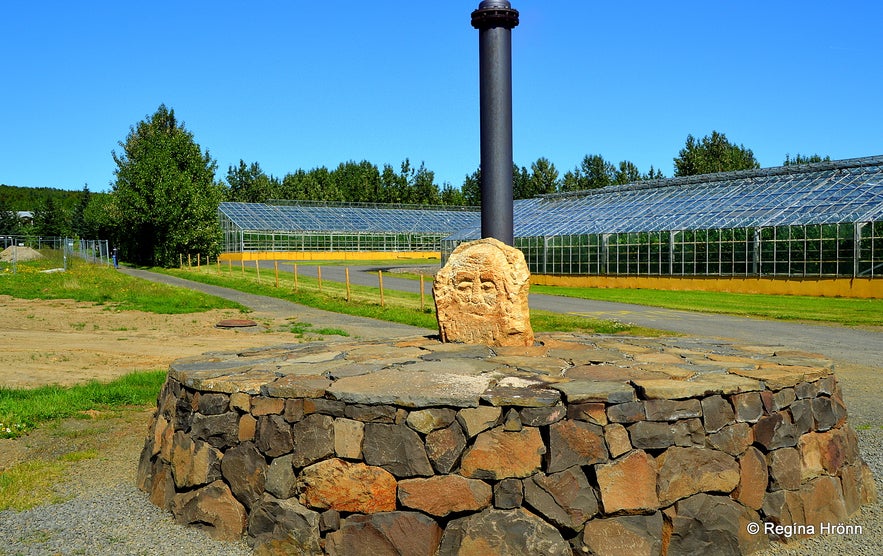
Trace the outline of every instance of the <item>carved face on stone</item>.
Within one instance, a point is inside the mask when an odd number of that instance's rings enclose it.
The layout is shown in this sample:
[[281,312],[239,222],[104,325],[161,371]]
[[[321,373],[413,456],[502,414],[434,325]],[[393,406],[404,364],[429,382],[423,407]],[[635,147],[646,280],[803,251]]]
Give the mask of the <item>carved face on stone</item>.
[[489,238],[462,244],[455,249],[444,268],[437,274],[433,288],[441,338],[446,342],[480,343],[490,345],[533,345],[533,333],[530,325],[527,301],[530,274],[521,251]]

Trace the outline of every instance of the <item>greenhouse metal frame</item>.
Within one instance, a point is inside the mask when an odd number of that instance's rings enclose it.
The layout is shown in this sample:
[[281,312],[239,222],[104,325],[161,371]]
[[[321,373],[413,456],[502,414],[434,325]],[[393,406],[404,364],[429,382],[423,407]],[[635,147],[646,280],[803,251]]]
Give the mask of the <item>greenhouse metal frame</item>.
[[[571,275],[674,276],[883,277],[883,156],[811,164],[658,180],[587,191],[549,195],[515,202],[515,246],[522,250],[532,273]],[[442,241],[443,260],[460,242],[480,237],[480,226],[474,225]]]
[[289,252],[312,251],[336,252],[343,251],[438,252],[441,240],[464,227],[471,227],[481,219],[476,207],[449,207],[414,205],[390,205],[296,201],[271,201],[265,204],[224,202],[219,205],[219,217],[223,234],[223,252]]

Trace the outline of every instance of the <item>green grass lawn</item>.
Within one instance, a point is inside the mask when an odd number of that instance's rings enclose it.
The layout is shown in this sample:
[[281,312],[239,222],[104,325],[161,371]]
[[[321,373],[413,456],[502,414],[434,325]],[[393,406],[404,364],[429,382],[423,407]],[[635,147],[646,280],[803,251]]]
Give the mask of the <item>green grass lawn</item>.
[[43,273],[44,262],[36,261],[32,263],[19,263],[16,274],[8,272],[0,273],[0,293],[23,299],[72,299],[76,301],[104,304],[120,310],[137,310],[162,314],[183,314],[218,309],[246,309],[239,304],[191,290],[150,282],[129,276],[109,267],[80,262],[65,272]]
[[576,288],[536,285],[531,287],[531,292],[544,294],[663,307],[667,308],[783,320],[797,320],[820,322],[850,326],[883,326],[883,299],[861,299],[713,292],[695,291],[671,291],[640,289]]
[[117,408],[131,406],[143,406],[154,403],[166,376],[166,370],[131,373],[107,383],[93,381],[86,384],[67,387],[52,385],[29,389],[24,389],[0,387],[0,438],[16,437],[45,422],[77,416],[88,410],[111,410]]

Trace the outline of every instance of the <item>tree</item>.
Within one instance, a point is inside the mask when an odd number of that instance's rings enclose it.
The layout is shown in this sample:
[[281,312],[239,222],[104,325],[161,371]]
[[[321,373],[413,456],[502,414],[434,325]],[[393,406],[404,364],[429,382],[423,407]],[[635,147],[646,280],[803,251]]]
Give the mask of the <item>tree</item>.
[[530,175],[526,167],[519,167],[513,163],[513,169],[512,174],[513,178],[512,182],[513,192],[513,199],[522,199],[529,198],[534,196],[531,190]]
[[531,196],[555,193],[559,186],[559,174],[554,164],[544,157],[541,157],[531,164],[531,172],[529,180]]
[[6,206],[0,206],[0,234],[15,235],[19,234],[21,230],[21,221],[16,211],[10,210],[6,210]]
[[798,153],[793,159],[787,153],[782,166],[787,166],[831,161],[830,156],[825,156],[823,159],[820,155],[816,154],[808,156],[804,156]]
[[232,201],[239,202],[260,203],[280,196],[281,184],[277,177],[269,176],[262,170],[256,161],[248,165],[240,159],[238,167],[229,166],[226,180],[229,187],[229,193],[228,198]]
[[481,203],[481,170],[479,166],[472,174],[466,176],[461,190],[464,198],[464,203],[468,206],[479,206]]
[[62,237],[68,234],[69,230],[68,216],[62,207],[58,206],[53,196],[45,197],[43,204],[34,211],[34,217],[33,221],[35,234],[43,236]]
[[178,264],[179,254],[189,253],[215,257],[220,249],[221,232],[217,218],[217,208],[224,195],[223,186],[214,180],[217,163],[194,141],[193,134],[177,121],[174,111],[161,104],[156,112],[130,129],[125,141],[119,143],[123,153],[111,152],[117,166],[112,193],[119,218],[116,224],[121,258],[140,264],[171,267]]
[[77,203],[72,210],[70,221],[70,226],[72,234],[80,238],[85,238],[89,237],[85,216],[86,211],[91,199],[91,192],[86,184],[83,189]]
[[711,135],[703,137],[698,143],[692,135],[687,136],[685,147],[679,151],[679,155],[674,159],[675,169],[675,176],[685,176],[761,168],[751,150],[746,148],[742,145],[737,146],[729,142],[724,134],[713,131]]

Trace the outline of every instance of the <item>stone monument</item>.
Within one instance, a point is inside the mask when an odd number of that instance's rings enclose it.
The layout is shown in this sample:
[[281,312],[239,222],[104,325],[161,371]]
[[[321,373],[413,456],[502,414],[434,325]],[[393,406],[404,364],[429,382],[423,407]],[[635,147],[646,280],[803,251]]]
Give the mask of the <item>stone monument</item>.
[[457,342],[495,346],[533,346],[534,336],[531,326],[528,303],[530,273],[521,251],[492,238],[487,238],[461,244],[451,254],[446,264],[436,275],[433,288],[441,342]]

